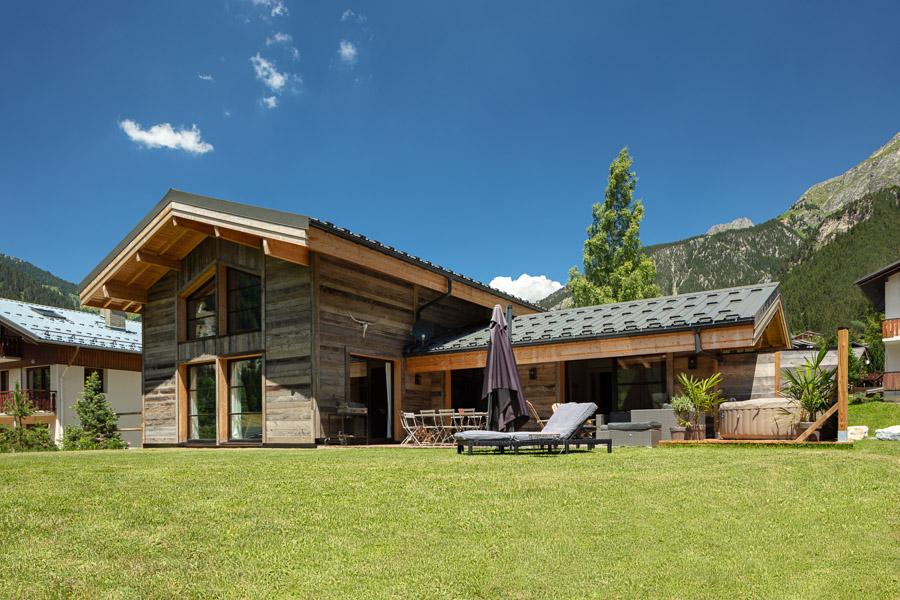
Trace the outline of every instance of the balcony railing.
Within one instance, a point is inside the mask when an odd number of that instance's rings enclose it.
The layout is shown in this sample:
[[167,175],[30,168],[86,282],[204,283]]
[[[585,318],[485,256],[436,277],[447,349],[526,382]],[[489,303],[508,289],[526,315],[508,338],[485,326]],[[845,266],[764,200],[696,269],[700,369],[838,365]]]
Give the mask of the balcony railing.
[[[33,404],[35,411],[42,412],[55,413],[56,391],[40,390],[21,390],[21,393]],[[0,413],[7,413],[7,404],[12,403],[14,391],[0,391]]]
[[883,389],[886,391],[900,391],[900,372],[884,372],[883,377]]
[[0,338],[0,358],[12,357],[19,358],[22,356],[21,351],[21,337],[2,335]]
[[895,318],[891,319],[886,319],[882,321],[882,337],[885,339],[889,338],[900,337],[900,318]]

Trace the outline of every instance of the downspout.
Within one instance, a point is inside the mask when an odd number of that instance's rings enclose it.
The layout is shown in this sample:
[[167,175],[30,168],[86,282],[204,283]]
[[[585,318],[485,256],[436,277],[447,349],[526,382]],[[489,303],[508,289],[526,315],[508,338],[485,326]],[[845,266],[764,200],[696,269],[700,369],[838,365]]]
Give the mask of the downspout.
[[72,366],[78,355],[81,347],[80,345],[75,345],[75,352],[68,363],[63,370],[59,378],[59,401],[56,407],[57,415],[57,419],[60,425],[60,432],[64,432],[64,421],[65,409],[63,400],[64,398],[64,377],[70,367]]
[[703,352],[702,347],[700,331],[700,327],[695,327],[693,332],[694,334],[694,346],[695,346],[694,350],[695,354],[700,354]]
[[418,321],[423,310],[436,303],[451,296],[452,292],[452,280],[448,276],[447,281],[447,292],[427,302],[420,307],[417,307],[415,313],[415,321]]

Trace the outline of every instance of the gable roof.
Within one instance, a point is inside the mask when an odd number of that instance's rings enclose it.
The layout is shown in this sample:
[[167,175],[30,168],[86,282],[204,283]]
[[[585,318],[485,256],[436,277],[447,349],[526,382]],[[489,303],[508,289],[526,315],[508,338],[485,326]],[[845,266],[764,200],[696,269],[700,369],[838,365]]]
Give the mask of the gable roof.
[[[142,303],[141,294],[166,273],[165,260],[180,260],[207,236],[215,235],[231,241],[268,248],[276,258],[303,260],[302,255],[284,248],[289,247],[305,252],[307,266],[309,251],[320,252],[309,231],[311,226],[329,236],[335,236],[420,269],[424,269],[446,289],[448,279],[478,291],[479,303],[492,306],[498,299],[532,311],[544,311],[542,307],[493,288],[459,273],[330,223],[287,212],[263,208],[170,189],[153,208],[78,285],[83,304],[98,306],[112,306],[126,310]],[[143,251],[150,255],[150,260],[142,264],[135,257]],[[153,262],[153,257],[162,255],[163,263]],[[124,293],[114,298],[113,287]],[[109,291],[102,287],[111,283]]]
[[[512,344],[522,346],[630,336],[750,323],[756,326],[780,297],[779,283],[768,283],[620,303],[551,311],[514,317],[512,324]],[[443,337],[422,348],[413,350],[411,354],[426,354],[459,352],[487,348],[490,330],[485,326],[469,332]]]
[[0,298],[0,323],[9,328],[34,341],[73,346],[80,346],[140,354],[142,347],[142,323],[132,320],[126,320],[125,331],[109,327],[101,315],[94,313],[53,307]]
[[855,282],[861,289],[877,310],[883,311],[885,308],[884,285],[887,278],[896,273],[900,272],[900,260],[882,268],[859,279]]

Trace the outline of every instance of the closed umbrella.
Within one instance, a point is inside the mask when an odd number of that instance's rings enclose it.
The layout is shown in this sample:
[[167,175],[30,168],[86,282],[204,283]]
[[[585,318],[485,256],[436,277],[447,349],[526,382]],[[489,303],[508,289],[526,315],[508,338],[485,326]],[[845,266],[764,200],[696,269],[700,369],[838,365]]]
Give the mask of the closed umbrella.
[[490,322],[490,339],[485,369],[482,398],[487,400],[490,427],[499,431],[515,430],[525,424],[529,418],[527,407],[511,345],[506,318],[500,306],[495,304]]

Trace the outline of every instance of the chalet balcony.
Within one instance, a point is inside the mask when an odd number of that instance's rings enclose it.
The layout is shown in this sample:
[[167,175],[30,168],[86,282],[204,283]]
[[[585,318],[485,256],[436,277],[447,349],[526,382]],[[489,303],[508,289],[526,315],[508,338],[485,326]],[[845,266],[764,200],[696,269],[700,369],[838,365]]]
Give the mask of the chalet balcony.
[[[31,401],[36,412],[55,413],[56,391],[42,390],[21,390],[22,394]],[[0,391],[0,413],[7,414],[7,404],[12,402],[14,391]]]
[[883,387],[884,391],[900,391],[900,372],[884,372],[883,377]]
[[891,338],[900,338],[900,318],[894,318],[892,319],[886,319],[882,321],[882,336],[885,341]]
[[22,354],[22,346],[20,337],[3,335],[0,338],[0,359],[12,359],[17,360],[21,358]]

